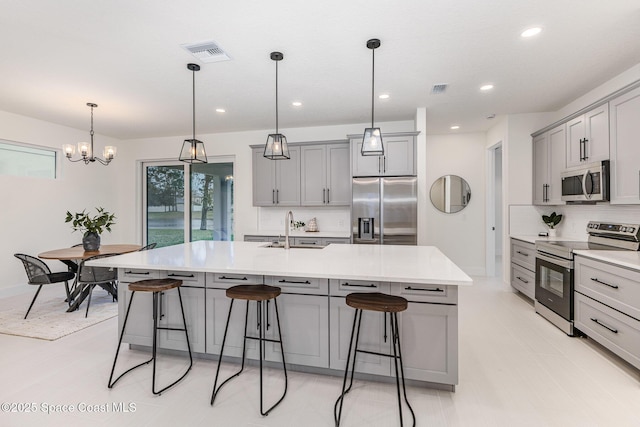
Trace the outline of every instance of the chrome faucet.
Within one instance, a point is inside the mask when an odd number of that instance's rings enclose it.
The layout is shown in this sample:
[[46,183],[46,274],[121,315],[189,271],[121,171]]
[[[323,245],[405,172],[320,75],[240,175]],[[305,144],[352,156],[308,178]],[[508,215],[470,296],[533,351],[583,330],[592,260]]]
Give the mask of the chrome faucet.
[[290,249],[289,236],[289,231],[290,227],[294,220],[293,216],[292,211],[288,211],[285,216],[285,236],[284,249]]

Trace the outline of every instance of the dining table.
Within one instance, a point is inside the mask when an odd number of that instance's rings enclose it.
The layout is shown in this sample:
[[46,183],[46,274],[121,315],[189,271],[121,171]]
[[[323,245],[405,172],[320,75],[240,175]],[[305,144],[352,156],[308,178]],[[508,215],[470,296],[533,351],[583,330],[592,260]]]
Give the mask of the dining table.
[[[97,251],[85,251],[82,245],[51,250],[38,254],[38,258],[45,259],[58,260],[66,264],[70,269],[77,273],[77,269],[78,263],[93,256],[102,255],[118,255],[137,251],[141,249],[143,245],[135,244],[102,244]],[[70,312],[77,310],[81,304],[89,294],[88,287],[81,287],[77,286],[78,275],[76,274],[71,294],[72,300],[67,311]],[[109,286],[103,286],[103,288],[113,295],[114,299],[117,300],[117,289]]]

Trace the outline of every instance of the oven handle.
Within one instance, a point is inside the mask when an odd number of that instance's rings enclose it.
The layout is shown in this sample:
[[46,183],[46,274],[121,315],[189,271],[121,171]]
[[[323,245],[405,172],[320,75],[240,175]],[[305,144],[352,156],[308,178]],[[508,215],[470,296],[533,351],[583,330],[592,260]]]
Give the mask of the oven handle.
[[559,266],[568,269],[573,269],[573,261],[567,260],[561,258],[548,256],[548,255],[537,253],[536,258]]

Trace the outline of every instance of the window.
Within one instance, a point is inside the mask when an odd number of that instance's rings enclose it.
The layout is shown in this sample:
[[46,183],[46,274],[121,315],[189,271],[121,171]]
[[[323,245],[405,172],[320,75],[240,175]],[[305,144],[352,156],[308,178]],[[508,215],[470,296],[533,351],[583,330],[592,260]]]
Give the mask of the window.
[[4,140],[0,140],[0,175],[26,176],[55,179],[56,175],[57,158],[55,149],[42,148]]
[[188,164],[176,162],[146,162],[143,168],[145,176],[143,193],[145,202],[144,217],[144,237],[147,244],[155,242],[160,247],[183,243],[188,241],[209,240],[234,240],[233,231],[233,159],[224,158],[210,159],[208,164]]

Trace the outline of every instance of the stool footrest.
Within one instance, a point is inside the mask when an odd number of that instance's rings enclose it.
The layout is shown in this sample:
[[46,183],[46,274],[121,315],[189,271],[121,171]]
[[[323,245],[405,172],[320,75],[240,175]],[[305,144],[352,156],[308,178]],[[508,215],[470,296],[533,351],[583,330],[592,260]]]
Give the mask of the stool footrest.
[[356,352],[360,353],[364,353],[373,355],[389,357],[390,358],[394,358],[398,359],[400,357],[399,356],[391,354],[376,352],[364,350],[357,349]]
[[159,330],[163,330],[178,331],[184,332],[187,330],[184,328],[179,328],[165,327],[161,327],[159,326],[155,329]]
[[[262,338],[262,342],[263,341],[270,342],[279,343],[281,342],[280,340],[272,339]],[[243,337],[246,339],[250,339],[260,341],[261,339],[258,337],[247,336]]]

